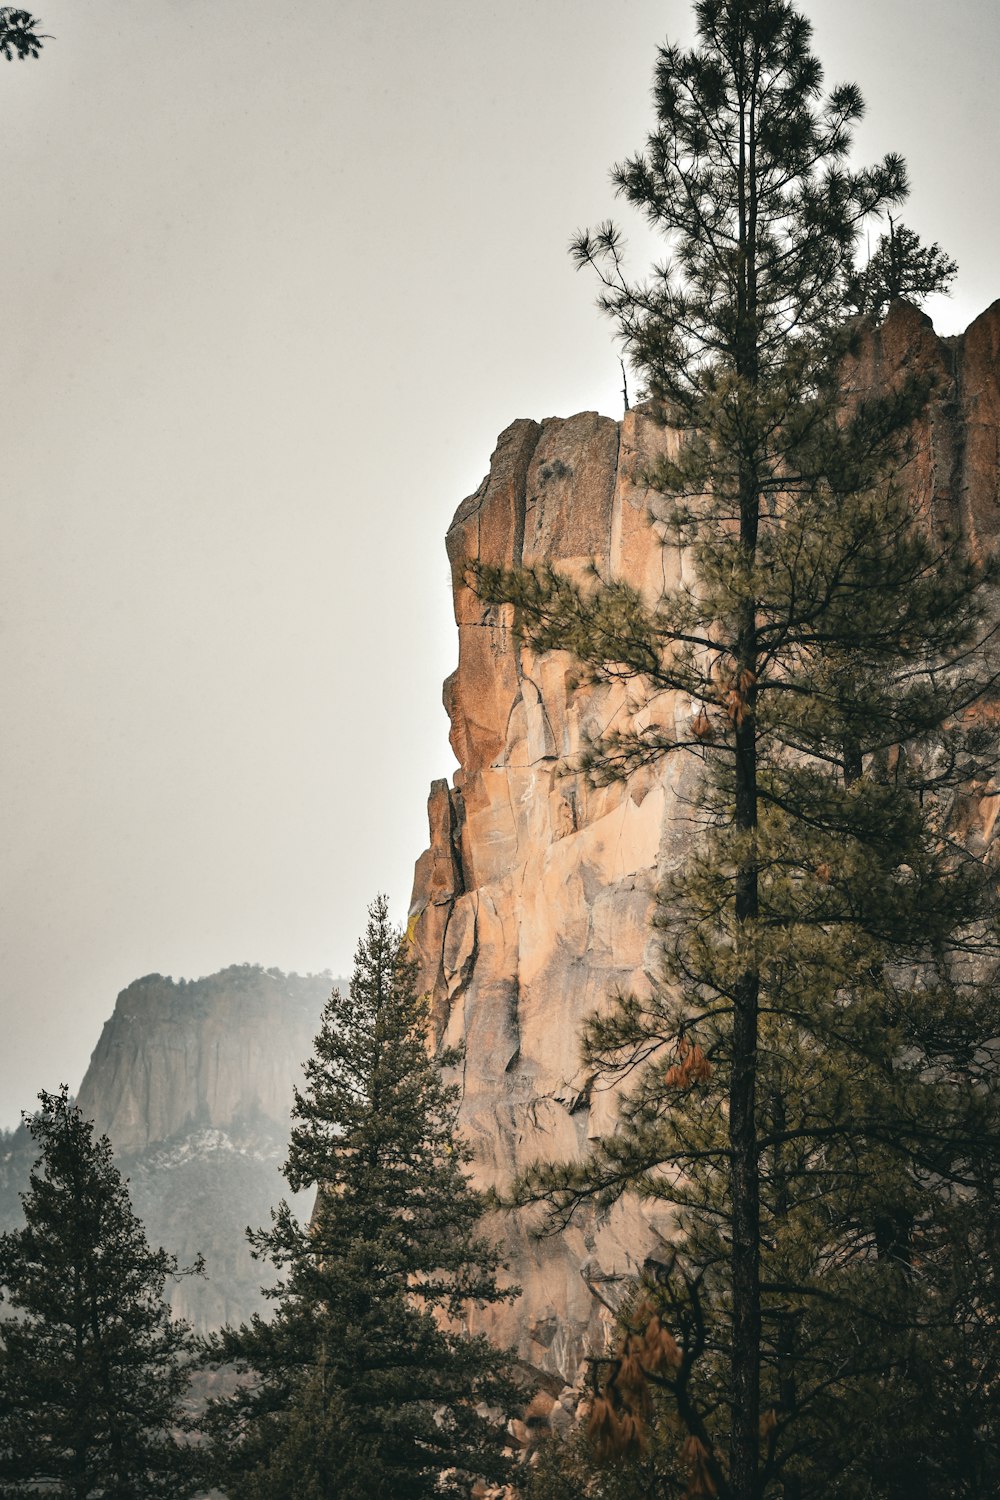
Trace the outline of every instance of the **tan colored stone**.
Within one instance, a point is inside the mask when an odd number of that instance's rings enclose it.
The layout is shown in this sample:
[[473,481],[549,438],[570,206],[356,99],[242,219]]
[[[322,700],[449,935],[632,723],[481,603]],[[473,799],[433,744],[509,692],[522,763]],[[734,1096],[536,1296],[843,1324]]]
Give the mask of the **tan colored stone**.
[[[488,479],[460,508],[448,535],[459,630],[459,666],[444,690],[460,767],[446,807],[436,782],[431,804],[431,852],[418,863],[413,894],[413,933],[443,1039],[463,1045],[461,1124],[474,1149],[479,1180],[506,1190],[513,1174],[533,1160],[578,1158],[594,1136],[614,1129],[615,1101],[581,1068],[579,1038],[585,1016],[608,1007],[619,990],[648,993],[658,963],[650,924],[655,884],[688,849],[696,763],[688,756],[643,771],[625,785],[593,790],[564,768],[591,735],[611,727],[686,724],[692,703],[671,692],[637,703],[621,685],[580,686],[578,669],[564,652],[537,658],[512,639],[509,611],[485,608],[465,583],[467,562],[545,561],[584,579],[591,563],[637,587],[650,602],[689,577],[684,556],[661,542],[667,501],[645,488],[644,476],[662,455],[676,456],[684,436],[661,424],[649,403],[627,414],[621,425],[589,412],[564,420],[514,423],[500,438]],[[1000,303],[995,304],[959,339],[941,340],[923,314],[901,302],[892,308],[880,330],[866,333],[844,373],[848,393],[883,388],[915,371],[931,378],[932,391],[901,478],[933,526],[959,526],[972,550],[993,551],[1000,526]],[[625,1200],[600,1222],[590,1213],[557,1238],[533,1239],[537,1209],[497,1220],[522,1298],[475,1321],[543,1370],[573,1382],[583,1357],[608,1336],[609,1314],[587,1284],[613,1289],[671,1236],[671,1220],[654,1205]],[[994,828],[998,800],[976,786],[955,810],[956,820],[987,859],[1000,859]]]
[[617,423],[590,411],[567,419],[549,419],[544,424],[527,473],[523,541],[523,561],[527,564],[558,558],[562,569],[586,569],[593,560],[606,572],[610,559],[611,498],[616,476],[619,444]]

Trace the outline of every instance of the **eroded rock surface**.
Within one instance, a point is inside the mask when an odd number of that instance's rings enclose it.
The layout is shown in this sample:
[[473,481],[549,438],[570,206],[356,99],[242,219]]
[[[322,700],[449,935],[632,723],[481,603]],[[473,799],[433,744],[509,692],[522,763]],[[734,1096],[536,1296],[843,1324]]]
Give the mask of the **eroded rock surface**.
[[[679,721],[692,713],[690,701],[668,693],[649,703],[632,703],[622,686],[577,686],[574,663],[562,652],[536,657],[513,640],[509,610],[485,607],[465,583],[469,560],[508,565],[546,560],[576,575],[595,561],[603,575],[626,578],[652,598],[683,574],[684,559],[660,545],[656,495],[643,486],[643,469],[681,438],[642,407],[618,422],[590,413],[542,422],[517,421],[500,436],[487,479],[458,509],[449,532],[460,662],[443,689],[459,769],[452,784],[434,782],[429,800],[430,847],[416,865],[410,925],[440,1039],[464,1044],[462,1125],[475,1150],[479,1179],[502,1187],[528,1161],[576,1156],[614,1121],[613,1103],[580,1069],[577,1038],[586,1013],[607,1006],[616,989],[647,992],[658,960],[649,922],[656,879],[685,852],[694,768],[682,756],[609,789],[594,790],[564,768],[590,730]],[[959,526],[972,550],[991,552],[1000,529],[1000,309],[997,302],[958,339],[939,339],[925,316],[899,303],[847,373],[849,386],[873,386],[916,368],[935,375],[936,384],[918,431],[906,479],[925,512]],[[671,1231],[667,1218],[625,1203],[602,1224],[589,1217],[554,1239],[532,1240],[528,1215],[500,1221],[521,1301],[490,1316],[489,1328],[535,1366],[571,1381],[586,1347],[602,1338],[602,1309],[593,1291],[631,1274]],[[967,820],[980,853],[988,854],[997,798],[982,799],[974,788]]]

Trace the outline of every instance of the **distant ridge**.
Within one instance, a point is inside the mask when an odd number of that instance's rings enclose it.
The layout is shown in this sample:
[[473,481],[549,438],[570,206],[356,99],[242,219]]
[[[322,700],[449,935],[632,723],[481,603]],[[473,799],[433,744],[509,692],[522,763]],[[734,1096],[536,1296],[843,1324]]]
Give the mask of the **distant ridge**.
[[[155,974],[136,980],[120,993],[91,1058],[77,1097],[81,1108],[111,1140],[121,1170],[129,1179],[133,1203],[153,1244],[165,1246],[187,1265],[200,1253],[206,1258],[207,1279],[187,1278],[172,1289],[172,1308],[202,1332],[248,1318],[261,1307],[259,1288],[269,1269],[251,1260],[244,1228],[268,1222],[271,1207],[289,1193],[280,1172],[288,1140],[290,1107],[330,991],[347,983],[328,974],[302,976],[242,963],[197,980],[175,980]],[[25,1186],[34,1154],[23,1127],[0,1143],[0,1229],[19,1218],[17,1191]],[[309,1195],[298,1195],[300,1211],[309,1212]]]

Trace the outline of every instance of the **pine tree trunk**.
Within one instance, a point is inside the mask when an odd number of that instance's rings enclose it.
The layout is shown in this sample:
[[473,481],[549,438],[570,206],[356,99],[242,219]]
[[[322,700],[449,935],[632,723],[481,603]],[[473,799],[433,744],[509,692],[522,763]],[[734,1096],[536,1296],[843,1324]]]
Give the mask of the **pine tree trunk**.
[[[908,1215],[890,1211],[885,1214],[875,1214],[873,1222],[876,1251],[879,1260],[892,1262],[908,1270],[912,1268],[912,1246],[913,1220]],[[844,746],[844,785],[849,788],[863,775],[863,757],[861,747],[855,740]],[[882,974],[880,969],[871,971],[871,978],[881,984]],[[886,1064],[886,1075],[891,1077],[893,1070],[891,1059]]]
[[[756,1120],[756,1079],[759,979],[756,963],[751,959],[738,980],[734,1004],[733,1048],[729,1120],[732,1196],[732,1393],[730,1473],[733,1500],[754,1500],[757,1488],[759,1436],[760,1346],[761,1338],[758,1150]],[[745,706],[736,723],[736,789],[735,826],[740,833],[752,834],[757,822],[757,756],[753,677],[756,665],[756,631],[753,605],[744,604],[739,632],[738,666]],[[758,914],[758,875],[752,847],[742,859],[736,875],[735,917],[738,925],[753,924]],[[751,545],[756,544],[756,499]]]
[[[754,954],[735,985],[729,1116],[732,1200],[732,1397],[730,1443],[730,1478],[733,1500],[755,1500],[758,1488],[761,1318],[759,1169],[756,1118],[757,1037],[760,979]],[[735,828],[746,839],[736,873],[735,914],[738,935],[754,925],[759,909],[757,861],[752,839],[757,826],[757,737],[755,716],[757,668],[757,611],[752,597],[741,602],[737,618],[735,740]],[[738,181],[738,239],[742,262],[737,287],[736,374],[746,383],[751,409],[760,378],[757,315],[756,250],[757,217],[755,82],[747,73],[745,51],[735,70],[740,106]],[[747,564],[753,561],[758,543],[760,488],[750,432],[744,429],[739,457],[740,544]]]

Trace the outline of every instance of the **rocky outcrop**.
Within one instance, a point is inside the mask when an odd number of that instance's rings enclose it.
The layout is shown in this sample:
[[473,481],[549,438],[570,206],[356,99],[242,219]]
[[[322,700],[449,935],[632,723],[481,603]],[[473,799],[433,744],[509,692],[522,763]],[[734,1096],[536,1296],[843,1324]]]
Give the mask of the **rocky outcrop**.
[[226,1130],[256,1116],[285,1126],[292,1098],[292,1085],[301,1079],[301,1063],[310,1053],[320,1013],[334,982],[326,975],[302,977],[240,964],[203,979],[175,981],[155,974],[136,981],[119,994],[112,1017],[106,1022],[79,1090],[79,1107],[111,1139],[117,1153],[130,1156],[198,1129]]
[[[283,1197],[292,1199],[280,1171],[286,1152],[294,1087],[302,1081],[302,1063],[310,1054],[322,1009],[334,983],[328,975],[298,976],[241,964],[196,981],[175,981],[155,974],[135,982],[120,994],[91,1059],[77,1098],[82,1111],[110,1138],[150,1241],[175,1253],[183,1266],[204,1255],[206,1277],[187,1277],[168,1289],[173,1311],[204,1331],[244,1320],[261,1309],[260,1288],[274,1278],[270,1266],[251,1258],[244,1230],[269,1223],[271,1208]],[[311,1208],[311,1194],[293,1200],[303,1215]]]
[[[93,1054],[76,1100],[84,1113],[111,1140],[119,1169],[129,1180],[131,1199],[151,1244],[165,1246],[186,1266],[203,1254],[207,1276],[188,1277],[167,1288],[173,1311],[203,1332],[246,1319],[261,1309],[260,1287],[270,1276],[269,1266],[251,1259],[244,1229],[268,1224],[271,1207],[289,1194],[280,1170],[286,1151],[294,1086],[302,1081],[301,1063],[310,1055],[321,1012],[335,982],[327,975],[299,976],[242,964],[193,982],[150,975],[121,992]],[[0,1224],[7,1229],[19,1220],[18,1189],[23,1190],[35,1150],[23,1126],[0,1149]],[[298,1195],[296,1206],[307,1215],[312,1195]]]
[[[595,562],[602,575],[626,578],[651,599],[683,574],[684,559],[659,544],[658,499],[642,482],[651,460],[681,439],[643,407],[618,422],[588,412],[565,420],[517,421],[500,436],[487,479],[458,509],[449,533],[460,663],[443,690],[458,768],[452,786],[435,781],[429,800],[430,846],[416,866],[410,924],[440,1039],[464,1043],[462,1125],[475,1150],[479,1180],[502,1187],[529,1160],[572,1157],[614,1122],[614,1102],[580,1069],[577,1040],[583,1016],[606,1005],[617,989],[647,992],[658,961],[649,923],[655,883],[688,842],[692,766],[679,759],[611,788],[593,790],[565,767],[591,730],[674,722],[691,714],[691,703],[673,694],[637,704],[620,685],[579,685],[573,661],[560,652],[536,657],[513,640],[509,610],[484,607],[465,582],[468,561],[509,564],[547,560],[576,575]],[[1000,526],[1000,307],[997,302],[959,339],[939,339],[922,313],[899,303],[848,370],[848,385],[873,386],[915,367],[935,375],[936,387],[918,428],[907,480],[925,512],[959,524],[972,549],[992,552]],[[601,1286],[630,1275],[670,1232],[669,1221],[633,1203],[621,1205],[603,1223],[589,1217],[555,1239],[534,1240],[528,1215],[501,1222],[514,1277],[524,1287],[522,1300],[493,1317],[492,1330],[537,1367],[571,1380],[586,1345],[601,1336]],[[969,822],[981,851],[991,839],[996,799],[975,799]]]

